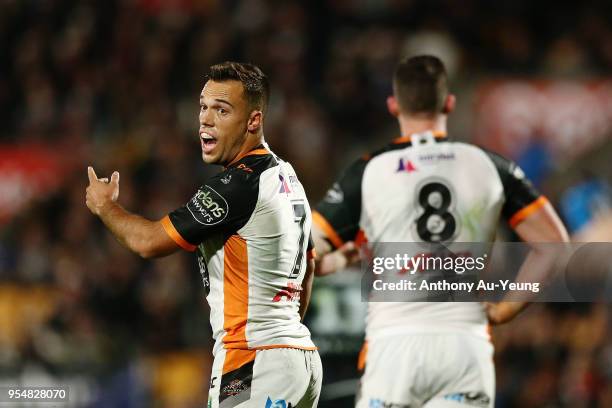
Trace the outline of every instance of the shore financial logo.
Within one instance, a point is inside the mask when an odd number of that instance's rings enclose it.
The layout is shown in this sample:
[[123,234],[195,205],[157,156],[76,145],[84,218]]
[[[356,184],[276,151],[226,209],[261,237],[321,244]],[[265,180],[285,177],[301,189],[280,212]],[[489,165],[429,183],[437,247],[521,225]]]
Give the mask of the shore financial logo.
[[281,183],[281,187],[280,188],[279,193],[284,193],[288,194],[291,193],[291,190],[287,182],[283,176],[284,175],[279,174],[279,178]]
[[227,202],[222,196],[209,186],[203,186],[187,204],[187,208],[190,212],[195,220],[201,224],[206,225],[214,225],[224,220],[229,210]]
[[411,160],[406,160],[405,162],[403,158],[400,158],[399,161],[398,167],[395,173],[400,172],[408,172],[408,173],[416,171],[417,169],[414,165]]
[[434,164],[440,161],[447,160],[454,160],[456,155],[452,152],[448,153],[440,152],[442,153],[428,154],[423,154],[419,155],[418,160],[421,164]]

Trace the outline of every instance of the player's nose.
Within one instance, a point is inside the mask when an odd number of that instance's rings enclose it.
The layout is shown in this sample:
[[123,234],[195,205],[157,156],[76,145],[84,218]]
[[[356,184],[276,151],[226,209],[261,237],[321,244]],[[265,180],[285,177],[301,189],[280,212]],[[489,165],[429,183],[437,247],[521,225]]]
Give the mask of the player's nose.
[[205,110],[201,110],[199,116],[199,122],[200,126],[213,126],[214,124],[214,116],[211,109],[207,109]]

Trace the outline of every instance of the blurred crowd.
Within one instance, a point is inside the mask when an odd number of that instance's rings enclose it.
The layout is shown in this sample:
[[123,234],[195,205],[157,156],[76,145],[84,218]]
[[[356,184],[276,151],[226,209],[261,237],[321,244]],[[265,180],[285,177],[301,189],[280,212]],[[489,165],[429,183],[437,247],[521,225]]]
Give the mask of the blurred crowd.
[[[463,1],[365,0],[294,1],[252,0],[111,0],[102,2],[66,0],[4,0],[0,6],[0,145],[42,146],[57,155],[62,178],[54,192],[29,204],[2,227],[0,249],[0,378],[17,378],[33,365],[54,376],[90,377],[88,402],[95,406],[145,406],[153,394],[163,407],[203,406],[211,337],[201,280],[191,255],[181,254],[157,261],[142,261],[118,245],[85,206],[86,166],[92,164],[101,176],[121,171],[121,205],[155,220],[187,201],[198,185],[217,169],[201,164],[197,127],[198,96],[208,66],[228,59],[255,62],[269,75],[272,85],[271,105],[265,124],[265,138],[275,152],[293,164],[314,204],[349,160],[397,135],[398,129],[384,107],[393,68],[400,55],[434,51],[445,60],[459,101],[469,100],[475,82],[498,76],[549,78],[605,78],[612,70],[612,4],[602,1],[578,3],[467,0]],[[610,307],[598,305],[535,306],[524,317],[496,331],[499,407],[612,407],[612,354]],[[451,120],[449,133],[460,140],[471,140],[470,105],[465,103]],[[326,381],[342,380],[340,373],[358,374],[351,369],[326,369]],[[357,355],[349,353],[341,360],[346,367],[354,364]],[[543,189],[555,179],[542,179]]]

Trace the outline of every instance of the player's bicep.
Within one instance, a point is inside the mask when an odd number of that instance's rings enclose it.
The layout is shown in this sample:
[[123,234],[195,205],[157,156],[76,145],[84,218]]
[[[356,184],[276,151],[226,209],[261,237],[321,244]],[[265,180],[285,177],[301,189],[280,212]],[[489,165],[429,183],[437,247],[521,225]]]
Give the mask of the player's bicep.
[[518,224],[513,227],[515,231],[524,242],[569,242],[569,237],[567,231],[560,218],[550,203],[547,201],[522,219]]
[[166,256],[179,250],[180,246],[168,233],[164,225],[164,218],[162,220],[151,223],[150,230],[147,235],[147,241],[141,255],[146,258]]

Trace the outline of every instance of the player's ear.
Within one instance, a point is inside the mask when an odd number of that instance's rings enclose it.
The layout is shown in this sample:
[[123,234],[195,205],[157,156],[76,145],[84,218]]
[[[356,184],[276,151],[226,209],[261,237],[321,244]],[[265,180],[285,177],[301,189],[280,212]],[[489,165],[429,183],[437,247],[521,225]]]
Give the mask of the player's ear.
[[445,100],[443,110],[442,112],[445,114],[449,114],[454,111],[456,102],[456,96],[452,94],[448,94]]
[[252,111],[249,117],[247,128],[249,132],[254,133],[258,131],[262,125],[263,119],[263,113],[258,110],[254,110],[256,111]]
[[399,105],[395,96],[388,96],[386,101],[387,103],[387,107],[389,112],[392,116],[397,117],[399,116]]

